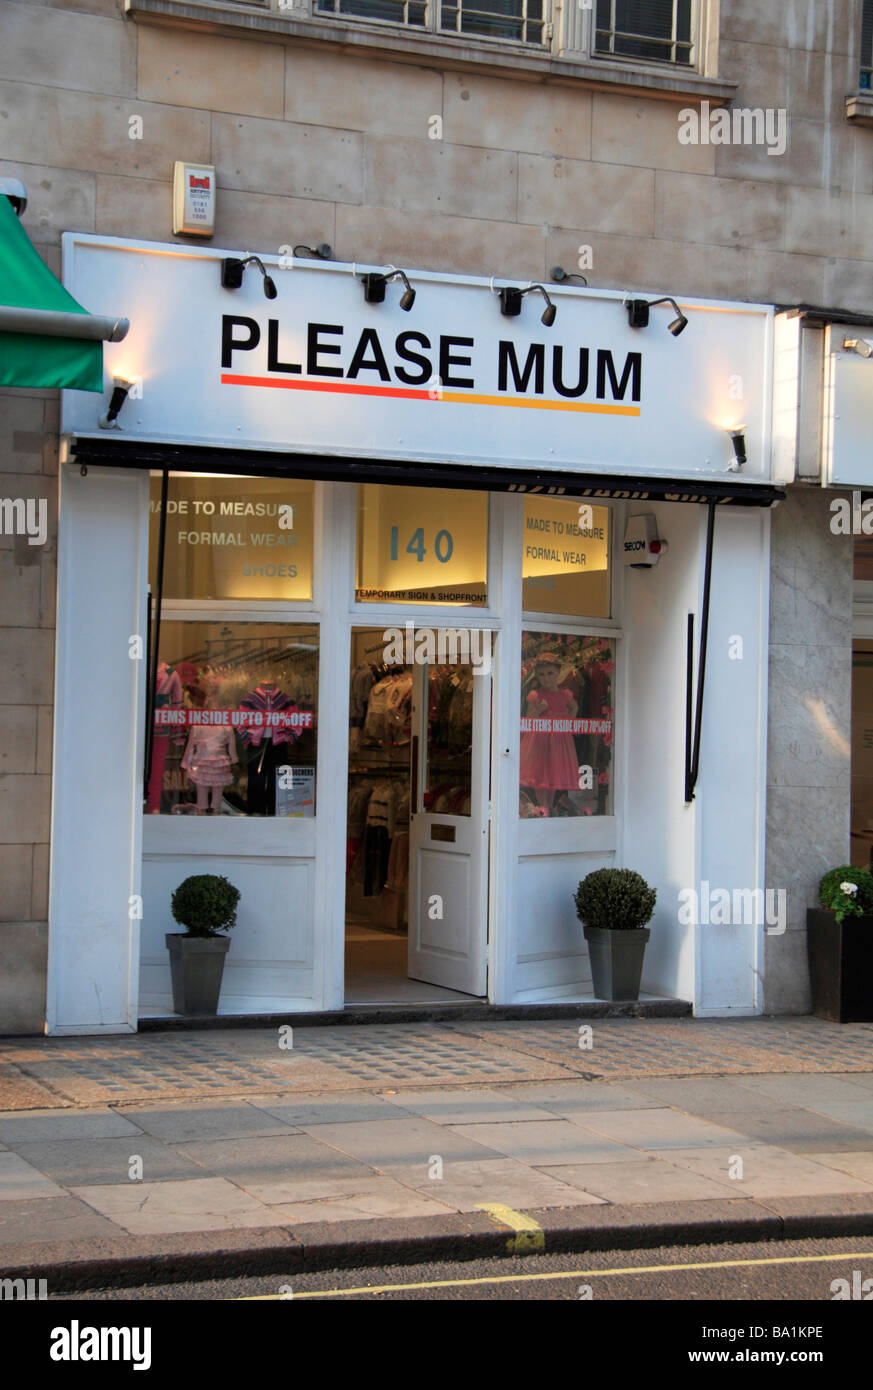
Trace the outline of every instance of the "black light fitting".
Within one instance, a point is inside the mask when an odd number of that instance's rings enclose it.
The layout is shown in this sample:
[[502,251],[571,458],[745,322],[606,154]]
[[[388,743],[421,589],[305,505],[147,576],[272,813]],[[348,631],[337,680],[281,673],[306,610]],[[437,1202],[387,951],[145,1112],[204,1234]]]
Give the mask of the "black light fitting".
[[307,245],[301,244],[294,246],[293,251],[294,256],[300,255],[325,260],[331,260],[333,257],[332,249],[330,245],[326,243],[320,243],[315,247],[311,247]]
[[119,377],[114,377],[112,393],[107,411],[99,417],[98,424],[100,428],[107,429],[112,428],[125,403],[129,393],[133,385],[132,381]]
[[503,316],[511,317],[518,316],[521,312],[523,296],[531,292],[537,292],[543,295],[546,302],[546,307],[541,316],[541,322],[547,326],[552,326],[555,321],[557,310],[544,287],[538,284],[531,284],[523,289],[515,287],[505,287],[495,291],[500,299],[500,311]]
[[560,283],[571,280],[580,280],[583,286],[587,286],[588,282],[586,277],[580,273],[574,272],[567,272],[562,266],[554,266],[550,272],[550,277],[553,282]]
[[254,255],[250,255],[244,258],[226,258],[222,260],[221,284],[224,289],[239,289],[242,285],[244,269],[248,264],[255,264],[262,274],[264,292],[266,297],[271,300],[277,298],[277,289],[274,281],[268,274],[260,258]]
[[651,308],[661,304],[668,304],[672,306],[678,316],[668,324],[668,330],[674,337],[678,337],[688,325],[688,320],[672,297],[667,296],[650,301],[642,299],[625,299],[625,307],[627,308],[629,325],[633,328],[643,328],[649,325]]
[[735,462],[737,467],[742,467],[747,461],[747,454],[745,432],[747,426],[743,425],[729,430],[735,456]]
[[412,288],[405,272],[389,265],[386,273],[378,273],[372,272],[363,274],[360,278],[364,287],[364,297],[366,303],[382,303],[385,299],[386,286],[389,281],[397,278],[401,279],[405,287],[399,301],[400,308],[407,312],[411,310],[415,301],[416,293]]

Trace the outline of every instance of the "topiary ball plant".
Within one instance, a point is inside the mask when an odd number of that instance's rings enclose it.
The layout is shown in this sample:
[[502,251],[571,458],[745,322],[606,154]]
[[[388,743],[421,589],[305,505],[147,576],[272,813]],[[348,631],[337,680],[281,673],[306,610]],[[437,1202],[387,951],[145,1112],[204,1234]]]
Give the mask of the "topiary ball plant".
[[231,930],[236,923],[236,912],[241,893],[223,876],[204,874],[190,876],[183,881],[172,895],[171,909],[174,919],[185,928],[188,936],[209,937]]
[[656,893],[639,874],[631,870],[606,868],[592,872],[579,884],[575,896],[576,911],[580,921],[588,927],[611,930],[631,930],[645,927],[652,917],[656,901]]
[[819,888],[819,900],[822,907],[833,911],[837,922],[841,923],[847,916],[873,914],[873,874],[867,869],[841,866],[827,872],[822,878]]

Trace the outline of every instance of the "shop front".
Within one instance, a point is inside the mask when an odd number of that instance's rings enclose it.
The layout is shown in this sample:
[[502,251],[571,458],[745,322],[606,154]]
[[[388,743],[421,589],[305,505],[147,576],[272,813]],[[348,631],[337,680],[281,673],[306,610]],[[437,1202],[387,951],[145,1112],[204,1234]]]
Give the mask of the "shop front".
[[370,267],[265,259],[276,297],[254,264],[229,288],[225,252],[67,235],[64,284],[88,305],[121,304],[132,325],[124,345],[107,346],[105,398],[64,393],[48,1026],[52,1033],[127,1031],[173,1011],[165,937],[173,889],[190,873],[223,873],[243,895],[224,974],[220,1013],[248,1015],[340,1010],[350,1005],[576,1002],[592,999],[590,966],[572,895],[585,873],[608,864],[638,869],[659,892],[642,989],[648,997],[690,1000],[699,1014],[759,1013],[764,921],[729,922],[718,933],[680,908],[690,887],[763,888],[769,509],[780,495],[770,476],[772,312],[763,306],[682,302],[688,330],[674,337],[660,308],[644,316],[614,291],[555,290],[551,319],[534,296],[514,302],[499,281],[407,271],[410,296]]

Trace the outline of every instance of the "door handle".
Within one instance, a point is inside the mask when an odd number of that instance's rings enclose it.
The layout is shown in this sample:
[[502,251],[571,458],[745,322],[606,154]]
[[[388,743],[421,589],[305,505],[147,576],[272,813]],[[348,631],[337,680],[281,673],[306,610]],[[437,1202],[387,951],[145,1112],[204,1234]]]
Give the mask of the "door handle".
[[412,816],[418,812],[418,776],[419,754],[419,735],[415,734],[412,739],[411,764],[411,780],[410,809]]

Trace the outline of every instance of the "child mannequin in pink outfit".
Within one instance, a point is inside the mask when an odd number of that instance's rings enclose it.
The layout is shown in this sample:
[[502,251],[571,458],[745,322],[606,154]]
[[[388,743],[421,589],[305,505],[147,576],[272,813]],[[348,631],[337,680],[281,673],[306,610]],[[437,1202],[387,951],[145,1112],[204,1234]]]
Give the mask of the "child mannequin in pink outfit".
[[[520,785],[534,789],[538,804],[551,812],[556,793],[576,788],[578,784],[578,770],[574,738],[571,732],[531,730],[522,735],[520,754]],[[578,711],[578,704],[568,689],[557,687],[561,669],[560,658],[549,652],[543,652],[535,665],[536,685],[527,696],[527,714],[535,718],[574,719]]]
[[[234,731],[230,725],[204,725],[191,728],[186,748],[181,761],[181,767],[187,771],[189,780],[196,788],[198,814],[207,814],[209,809],[214,814],[219,814],[223,788],[233,780],[232,766],[238,761]],[[205,704],[207,709],[215,708],[214,702],[210,697]]]

